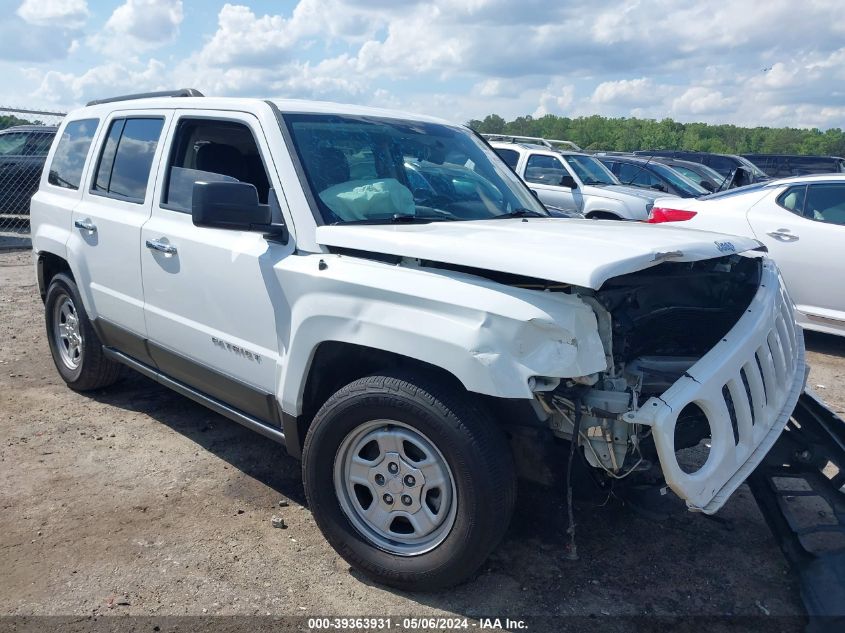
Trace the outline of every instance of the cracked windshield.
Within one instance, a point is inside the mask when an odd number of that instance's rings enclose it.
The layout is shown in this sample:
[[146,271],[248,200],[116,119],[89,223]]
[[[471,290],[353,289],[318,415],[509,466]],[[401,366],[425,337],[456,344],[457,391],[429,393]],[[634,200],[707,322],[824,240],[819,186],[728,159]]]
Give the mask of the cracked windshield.
[[285,114],[284,118],[292,137],[322,218],[327,224],[452,221],[547,215],[545,208],[487,146],[468,130],[441,124],[368,117],[299,114]]

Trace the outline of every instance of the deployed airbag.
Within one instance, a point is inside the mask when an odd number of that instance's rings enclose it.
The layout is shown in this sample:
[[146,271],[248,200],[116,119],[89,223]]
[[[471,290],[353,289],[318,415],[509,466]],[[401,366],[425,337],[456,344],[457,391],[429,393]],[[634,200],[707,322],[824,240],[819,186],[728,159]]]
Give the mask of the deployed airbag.
[[351,180],[331,186],[320,193],[320,198],[341,221],[363,220],[374,217],[385,217],[393,214],[414,215],[415,205],[411,191],[396,179],[387,178],[375,180]]

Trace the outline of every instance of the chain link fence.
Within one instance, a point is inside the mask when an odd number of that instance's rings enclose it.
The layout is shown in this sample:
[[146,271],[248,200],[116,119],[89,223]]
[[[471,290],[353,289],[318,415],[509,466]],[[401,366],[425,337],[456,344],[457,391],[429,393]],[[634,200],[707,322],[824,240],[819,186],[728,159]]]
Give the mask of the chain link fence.
[[57,127],[65,115],[58,112],[12,108],[0,106],[0,245],[24,240],[30,235],[29,208],[31,197],[37,190],[47,154],[56,132]]

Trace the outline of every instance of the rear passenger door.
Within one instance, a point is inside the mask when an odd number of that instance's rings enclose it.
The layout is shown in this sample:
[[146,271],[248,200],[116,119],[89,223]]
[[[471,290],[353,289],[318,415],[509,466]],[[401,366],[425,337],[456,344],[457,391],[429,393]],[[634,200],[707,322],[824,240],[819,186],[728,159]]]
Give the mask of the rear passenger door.
[[279,425],[279,416],[274,397],[279,361],[279,335],[289,330],[289,308],[272,267],[293,252],[293,240],[284,245],[255,232],[195,227],[191,218],[193,183],[226,180],[252,183],[258,191],[259,203],[268,204],[271,189],[280,192],[278,176],[273,169],[266,139],[258,119],[247,113],[182,110],[175,118],[165,151],[151,216],[143,228],[140,243],[150,352],[158,368],[167,375],[260,420]]
[[146,110],[141,114],[134,112],[117,112],[109,116],[100,127],[96,149],[93,158],[93,169],[87,169],[88,178],[80,203],[73,209],[71,233],[67,245],[71,260],[78,268],[73,271],[88,311],[94,320],[103,342],[145,361],[143,341],[146,333],[143,311],[143,293],[140,262],[140,241],[141,225],[149,218],[154,179],[149,176],[155,172],[161,153],[161,138],[169,122],[170,112]]

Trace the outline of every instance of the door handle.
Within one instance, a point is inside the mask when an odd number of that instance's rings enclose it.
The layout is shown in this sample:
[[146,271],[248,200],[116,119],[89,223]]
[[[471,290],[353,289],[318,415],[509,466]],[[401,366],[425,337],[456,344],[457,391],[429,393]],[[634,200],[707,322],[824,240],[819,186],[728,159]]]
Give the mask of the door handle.
[[160,240],[146,240],[146,248],[163,253],[167,256],[171,256],[177,253],[177,248],[174,246],[164,242]]
[[789,229],[781,228],[774,231],[769,232],[766,234],[780,241],[789,242],[793,242],[798,240],[800,238],[796,235],[791,233]]
[[75,220],[73,225],[77,228],[88,231],[89,233],[93,233],[97,231],[96,225],[89,219],[83,220]]

